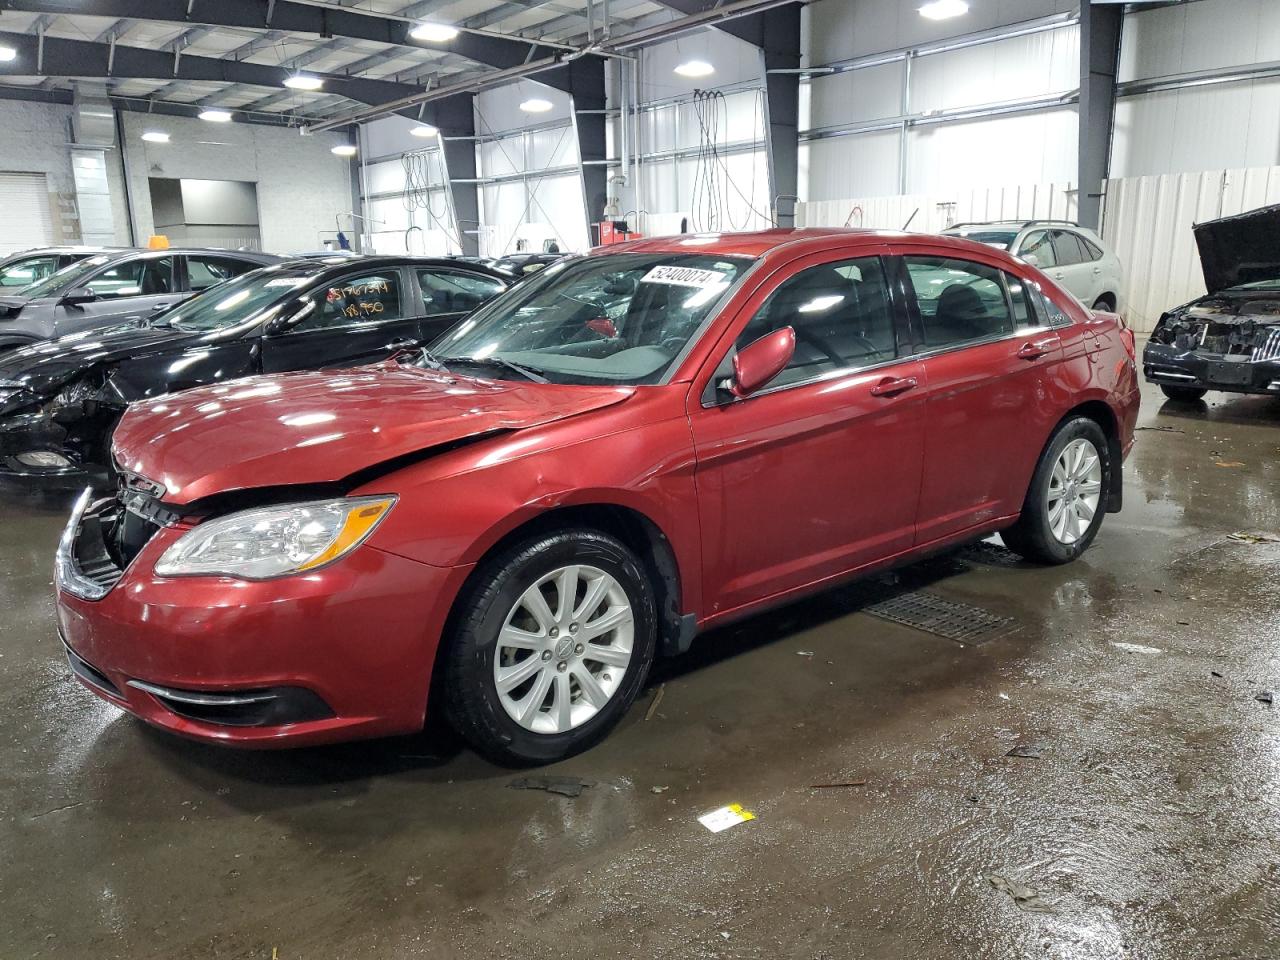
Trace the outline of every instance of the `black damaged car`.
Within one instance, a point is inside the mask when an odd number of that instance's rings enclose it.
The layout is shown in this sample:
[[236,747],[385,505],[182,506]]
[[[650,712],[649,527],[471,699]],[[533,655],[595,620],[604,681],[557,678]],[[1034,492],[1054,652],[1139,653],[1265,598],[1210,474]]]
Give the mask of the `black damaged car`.
[[1198,402],[1209,390],[1280,396],[1280,204],[1196,225],[1194,230],[1208,295],[1162,314],[1143,352],[1145,379],[1160,386],[1166,396],[1178,402]]
[[81,479],[87,474],[106,474],[110,433],[129,403],[193,387],[260,373],[347,366],[379,361],[399,352],[429,344],[474,309],[505,289],[513,278],[486,267],[444,259],[374,256],[357,259],[295,260],[257,270],[224,283],[146,321],[74,334],[0,356],[0,477]]

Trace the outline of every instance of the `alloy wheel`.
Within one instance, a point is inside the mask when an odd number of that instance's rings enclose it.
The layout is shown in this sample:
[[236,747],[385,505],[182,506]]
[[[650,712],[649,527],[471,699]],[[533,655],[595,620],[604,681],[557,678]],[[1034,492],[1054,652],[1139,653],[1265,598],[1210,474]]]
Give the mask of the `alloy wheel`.
[[635,624],[630,600],[618,580],[606,572],[590,565],[568,565],[549,572],[524,591],[508,613],[497,641],[493,678],[498,697],[508,715],[523,728],[542,734],[562,734],[587,722],[608,704],[620,687],[632,656]]
[[1047,516],[1050,529],[1054,538],[1064,545],[1073,545],[1086,533],[1098,509],[1101,498],[1102,476],[1102,463],[1099,451],[1090,440],[1081,437],[1069,442],[1059,455],[1052,470],[1046,495]]

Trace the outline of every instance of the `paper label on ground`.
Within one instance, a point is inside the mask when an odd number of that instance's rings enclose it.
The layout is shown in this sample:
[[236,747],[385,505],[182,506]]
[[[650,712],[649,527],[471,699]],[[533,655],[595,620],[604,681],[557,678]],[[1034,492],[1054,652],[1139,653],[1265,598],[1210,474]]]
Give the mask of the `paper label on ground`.
[[717,833],[737,824],[755,819],[755,815],[738,804],[732,804],[712,811],[699,817],[699,822],[712,832]]
[[703,288],[723,283],[726,275],[716,271],[667,265],[660,265],[653,268],[641,278],[641,282],[666,284],[699,288]]

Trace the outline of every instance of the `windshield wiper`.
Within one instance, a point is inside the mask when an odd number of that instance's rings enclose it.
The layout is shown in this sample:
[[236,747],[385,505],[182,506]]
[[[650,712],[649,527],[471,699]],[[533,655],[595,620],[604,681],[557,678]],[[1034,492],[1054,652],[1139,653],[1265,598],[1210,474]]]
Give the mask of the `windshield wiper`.
[[484,357],[475,357],[459,356],[442,358],[444,363],[455,364],[469,364],[477,366],[497,366],[512,371],[533,382],[540,383],[549,383],[548,379],[537,369],[517,363],[496,355],[491,355]]

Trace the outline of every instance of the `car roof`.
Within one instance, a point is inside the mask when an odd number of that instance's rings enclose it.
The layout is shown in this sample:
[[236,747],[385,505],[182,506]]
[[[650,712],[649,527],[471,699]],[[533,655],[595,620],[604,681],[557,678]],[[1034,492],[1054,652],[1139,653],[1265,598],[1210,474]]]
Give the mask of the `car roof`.
[[956,249],[967,249],[970,242],[955,236],[862,228],[809,227],[805,228],[777,228],[748,232],[688,234],[643,239],[593,248],[592,255],[623,253],[698,253],[758,258],[785,247],[809,248],[840,241],[848,242],[857,240],[887,244],[900,243],[940,242],[945,245],[960,243],[966,245]]
[[354,269],[362,270],[408,266],[436,266],[482,274],[504,280],[511,279],[511,275],[483,264],[463,261],[450,257],[429,257],[409,255],[378,255],[374,254],[355,257],[338,256],[322,258],[318,257],[296,256],[282,260],[279,266],[311,270],[318,276],[325,272],[345,272]]

